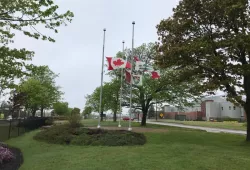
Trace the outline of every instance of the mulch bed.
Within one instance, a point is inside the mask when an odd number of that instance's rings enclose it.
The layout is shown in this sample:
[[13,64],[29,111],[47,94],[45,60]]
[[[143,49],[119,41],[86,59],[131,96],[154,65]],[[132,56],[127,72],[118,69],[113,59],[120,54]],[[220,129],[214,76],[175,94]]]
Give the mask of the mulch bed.
[[[166,129],[149,128],[133,127],[132,126],[132,131],[135,132],[142,133],[146,132],[159,133],[164,133],[169,131]],[[100,129],[109,130],[118,130],[127,131],[128,127],[120,127],[122,128],[116,127],[103,127]],[[90,129],[98,129],[95,127],[87,127]]]
[[23,161],[23,157],[22,153],[19,149],[15,148],[9,148],[11,152],[15,155],[15,159],[14,159],[9,162],[5,163],[2,165],[0,165],[0,170],[18,170],[21,165],[22,165]]

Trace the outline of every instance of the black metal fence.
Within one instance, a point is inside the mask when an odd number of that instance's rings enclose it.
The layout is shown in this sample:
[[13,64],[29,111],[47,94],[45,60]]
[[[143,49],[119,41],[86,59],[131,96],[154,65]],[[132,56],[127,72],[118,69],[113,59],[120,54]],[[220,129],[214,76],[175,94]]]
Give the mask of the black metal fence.
[[29,118],[21,119],[3,120],[0,120],[0,141],[4,141],[10,139],[10,138],[19,136],[29,131],[34,130],[46,125],[46,120],[47,122],[48,118],[38,118],[33,117]]

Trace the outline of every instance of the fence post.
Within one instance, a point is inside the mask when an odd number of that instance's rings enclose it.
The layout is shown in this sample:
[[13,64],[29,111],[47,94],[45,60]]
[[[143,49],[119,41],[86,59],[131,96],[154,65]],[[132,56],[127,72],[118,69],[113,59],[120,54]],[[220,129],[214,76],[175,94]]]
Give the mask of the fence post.
[[10,118],[9,122],[10,120],[9,126],[9,130],[8,139],[10,139],[11,128],[11,124],[12,120]]

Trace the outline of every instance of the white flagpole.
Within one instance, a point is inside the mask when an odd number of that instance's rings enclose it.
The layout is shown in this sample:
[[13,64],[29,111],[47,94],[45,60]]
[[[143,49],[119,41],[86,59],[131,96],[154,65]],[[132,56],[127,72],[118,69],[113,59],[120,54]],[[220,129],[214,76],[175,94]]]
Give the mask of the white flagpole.
[[131,62],[131,73],[130,88],[130,111],[129,115],[130,119],[129,122],[129,126],[128,131],[132,131],[131,123],[132,107],[132,93],[133,77],[133,68],[134,52],[134,29],[135,21],[133,21],[132,24],[133,25],[132,32],[132,47]]
[[106,30],[104,27],[103,32],[104,30],[103,43],[103,47],[102,60],[102,64],[101,77],[101,81],[100,96],[99,111],[99,119],[97,128],[101,128],[101,123],[100,125],[101,121],[101,118],[102,114],[101,116],[102,108],[102,101],[103,85],[103,74],[104,64],[104,60],[105,44],[105,36]]
[[[119,123],[118,127],[121,127],[122,111],[122,97],[123,83],[123,69],[121,69],[121,80],[120,95],[120,116]],[[124,45],[125,41],[121,42],[123,43],[123,55],[124,53]]]

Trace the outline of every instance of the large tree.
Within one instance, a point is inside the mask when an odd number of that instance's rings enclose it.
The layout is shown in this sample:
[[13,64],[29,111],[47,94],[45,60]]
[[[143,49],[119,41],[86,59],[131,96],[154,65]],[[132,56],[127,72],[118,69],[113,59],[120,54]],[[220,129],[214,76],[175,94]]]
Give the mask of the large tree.
[[32,111],[33,117],[35,113],[39,108],[41,111],[41,116],[43,116],[43,113],[44,109],[51,108],[54,103],[59,101],[63,93],[59,90],[61,88],[56,85],[55,79],[59,76],[52,71],[51,71],[48,66],[40,66],[38,67],[34,67],[32,70],[32,74],[24,79],[21,83],[19,89],[20,92],[24,92],[29,95],[28,96],[27,108],[31,109]]
[[[142,71],[135,74],[142,74],[143,78],[143,85],[141,86],[133,85],[132,94],[133,94],[132,101],[133,106],[132,107],[135,112],[137,109],[142,111],[143,115],[141,123],[142,126],[146,126],[146,121],[149,109],[152,105],[157,104],[161,104],[167,102],[171,104],[180,105],[180,107],[187,105],[192,105],[192,103],[198,99],[200,94],[196,92],[193,88],[194,84],[198,84],[196,80],[180,83],[174,79],[180,73],[172,69],[162,70],[158,70],[159,68],[154,65],[154,60],[157,54],[154,42],[148,44],[144,44],[134,49],[134,55],[141,61],[145,62],[145,70],[152,68],[159,71],[162,77],[158,79],[151,79],[151,72],[146,72]],[[127,103],[127,106],[129,106],[130,94],[129,95],[130,85],[126,83],[124,84],[123,99],[123,103]],[[131,60],[131,49],[126,49],[125,54],[130,62]],[[119,71],[115,73],[116,75],[120,73]]]
[[61,14],[57,12],[59,7],[54,4],[54,0],[16,0],[1,0],[0,7],[0,72],[0,91],[6,88],[13,87],[15,77],[16,78],[20,78],[27,74],[27,69],[29,69],[29,66],[26,61],[31,60],[34,55],[34,52],[25,49],[21,49],[11,48],[9,44],[14,43],[15,34],[20,32],[27,36],[37,39],[47,40],[52,42],[56,41],[54,39],[41,33],[36,27],[38,25],[44,26],[46,29],[51,30],[56,33],[58,32],[57,28],[63,24],[65,25],[72,20],[73,13],[69,11]]
[[57,102],[53,104],[53,107],[55,114],[60,115],[67,115],[71,112],[69,112],[68,103],[66,102]]
[[[114,113],[113,119],[114,123],[117,119],[117,112],[119,111],[119,107],[120,99],[119,101],[120,95],[120,79],[118,78],[114,78],[112,81],[104,84],[103,89],[102,105],[101,112],[102,112],[110,110]],[[86,106],[89,106],[93,108],[93,110],[99,112],[99,108],[100,92],[100,87],[97,87],[93,93],[85,98],[87,99]]]
[[27,99],[25,102],[25,108],[29,113],[30,111],[33,117],[34,117],[37,110],[39,110],[41,103],[42,100],[43,102],[43,93],[46,89],[45,88],[39,81],[32,78],[31,78],[22,82],[18,88],[18,90],[20,93],[24,93],[27,94]]
[[[174,15],[163,21],[157,26],[160,43],[158,45],[159,55],[157,59],[157,64],[164,68],[169,67],[179,69],[182,73],[180,76],[184,81],[190,78],[197,77],[202,80],[203,84],[202,88],[196,88],[203,92],[219,89],[227,93],[228,100],[244,107],[247,117],[247,135],[246,140],[250,142],[250,63],[249,59],[250,51],[250,12],[248,0],[182,0],[174,10]],[[243,99],[245,95],[246,100]]]

